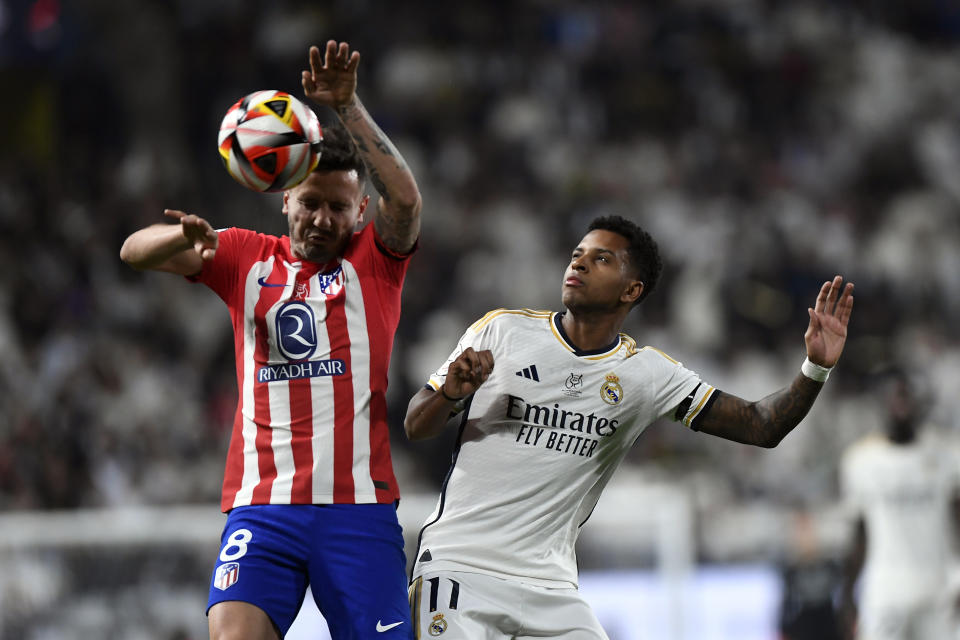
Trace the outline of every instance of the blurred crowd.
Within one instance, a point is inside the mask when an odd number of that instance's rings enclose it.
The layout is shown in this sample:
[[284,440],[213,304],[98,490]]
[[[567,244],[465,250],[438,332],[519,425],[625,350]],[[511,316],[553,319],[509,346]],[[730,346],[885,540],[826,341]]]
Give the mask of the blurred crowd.
[[250,193],[229,179],[215,150],[217,127],[228,106],[252,90],[272,88],[303,95],[298,83],[309,45],[340,38],[362,53],[358,94],[414,168],[424,199],[422,239],[408,277],[390,377],[395,466],[402,491],[436,491],[449,462],[450,440],[407,444],[401,426],[407,401],[446,356],[468,324],[491,308],[559,308],[560,281],[569,252],[594,216],[619,213],[637,221],[656,237],[667,262],[662,283],[630,319],[627,330],[638,342],[662,349],[722,389],[755,400],[791,381],[802,361],[807,312],[821,283],[838,272],[857,284],[848,347],[813,413],[774,451],[754,450],[687,432],[673,422],[654,425],[642,436],[628,462],[652,477],[690,484],[703,515],[737,504],[819,507],[837,500],[836,467],[843,446],[881,424],[875,377],[893,364],[919,372],[930,388],[930,419],[948,435],[960,429],[960,155],[960,6],[945,2],[845,1],[517,2],[385,3],[368,0],[244,3],[234,0],[155,2],[0,0],[0,115],[0,511],[217,501],[236,395],[230,326],[223,304],[209,290],[165,274],[135,273],[117,258],[124,236],[175,208],[203,215],[214,224],[284,233],[279,196]]

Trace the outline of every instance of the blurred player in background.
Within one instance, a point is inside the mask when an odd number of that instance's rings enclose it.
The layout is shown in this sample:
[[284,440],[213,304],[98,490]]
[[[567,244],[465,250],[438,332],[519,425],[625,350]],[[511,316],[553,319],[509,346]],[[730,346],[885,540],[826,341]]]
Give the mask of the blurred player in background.
[[842,565],[836,554],[830,553],[823,547],[813,514],[807,505],[801,505],[795,511],[790,528],[790,542],[781,565],[782,590],[780,607],[778,613],[779,640],[842,640],[836,594]]
[[[949,573],[954,562],[954,537],[960,530],[960,465],[955,446],[923,426],[927,404],[905,372],[893,374],[887,392],[887,421],[884,433],[872,434],[853,444],[845,453],[841,463],[842,493],[856,520],[843,583],[841,603],[845,626],[845,637],[861,640],[936,640],[953,638],[951,627],[956,625],[955,596],[948,587]],[[858,607],[855,586],[863,570]]]
[[596,219],[573,252],[562,283],[563,312],[500,309],[487,314],[467,330],[448,360],[410,401],[405,424],[410,439],[428,438],[442,432],[453,412],[463,412],[455,453],[437,507],[421,531],[410,592],[412,616],[420,637],[439,636],[453,640],[538,637],[580,639],[608,637],[577,589],[576,539],[611,475],[644,428],[664,415],[692,429],[742,443],[773,448],[805,417],[844,346],[853,303],[852,284],[844,285],[840,275],[822,285],[805,334],[807,359],[791,385],[755,403],[716,390],[674,359],[651,347],[640,347],[620,330],[628,312],[655,289],[662,267],[657,247],[650,235],[628,220],[615,216]]
[[[221,507],[229,513],[210,590],[209,625],[212,639],[274,639],[284,636],[294,620],[309,585],[334,638],[411,638],[403,541],[395,510],[399,495],[390,457],[385,395],[390,354],[400,312],[401,287],[419,234],[421,201],[417,183],[400,154],[364,108],[356,94],[359,53],[350,51],[348,44],[329,41],[323,56],[316,46],[309,50],[310,69],[301,75],[306,97],[335,110],[344,128],[326,127],[319,166],[304,182],[283,193],[282,213],[288,217],[289,237],[273,237],[234,227],[216,232],[204,218],[178,211],[165,211],[180,224],[150,226],[129,236],[120,257],[135,268],[173,272],[208,285],[227,303],[234,326],[239,402],[226,464]],[[363,191],[367,170],[380,197],[373,223],[356,232],[369,202]]]

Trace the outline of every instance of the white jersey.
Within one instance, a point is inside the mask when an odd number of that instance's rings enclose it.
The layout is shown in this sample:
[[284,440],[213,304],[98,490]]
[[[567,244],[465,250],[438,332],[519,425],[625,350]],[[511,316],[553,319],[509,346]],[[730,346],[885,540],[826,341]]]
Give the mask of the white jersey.
[[869,610],[889,605],[899,607],[932,600],[944,592],[951,563],[951,501],[958,484],[958,464],[953,447],[946,447],[931,434],[924,432],[912,444],[898,445],[879,435],[870,436],[854,444],[844,455],[841,468],[842,489],[846,503],[854,513],[864,519],[867,535],[867,548],[862,587],[862,607]]
[[665,414],[691,427],[716,396],[715,390],[681,364],[649,346],[639,349],[630,337],[622,333],[610,347],[592,352],[579,352],[564,334],[558,313],[546,311],[498,310],[490,312],[469,328],[446,363],[429,379],[429,386],[439,391],[451,362],[467,347],[493,351],[493,374],[465,404],[455,455],[437,506],[422,529],[413,576],[442,570],[482,573],[548,587],[568,587],[577,585],[575,542],[607,482],[633,443],[647,426]]

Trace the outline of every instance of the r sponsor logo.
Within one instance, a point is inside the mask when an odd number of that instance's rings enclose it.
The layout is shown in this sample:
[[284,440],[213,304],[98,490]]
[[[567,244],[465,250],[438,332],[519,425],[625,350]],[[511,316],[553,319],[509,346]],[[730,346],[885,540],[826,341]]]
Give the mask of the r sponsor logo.
[[278,311],[275,318],[276,337],[278,349],[283,356],[289,360],[294,361],[306,360],[313,354],[317,346],[317,327],[313,309],[306,303],[299,301],[285,303]]

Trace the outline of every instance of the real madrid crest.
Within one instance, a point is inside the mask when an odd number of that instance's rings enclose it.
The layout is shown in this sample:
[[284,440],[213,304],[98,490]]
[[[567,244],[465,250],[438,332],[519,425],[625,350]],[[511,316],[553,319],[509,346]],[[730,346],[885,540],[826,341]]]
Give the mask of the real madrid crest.
[[623,397],[623,390],[620,384],[618,376],[611,373],[606,376],[605,381],[601,387],[601,398],[607,403],[611,405],[615,405],[619,404]]
[[431,636],[440,636],[447,628],[447,624],[442,613],[438,613],[433,618],[428,628],[428,631]]

